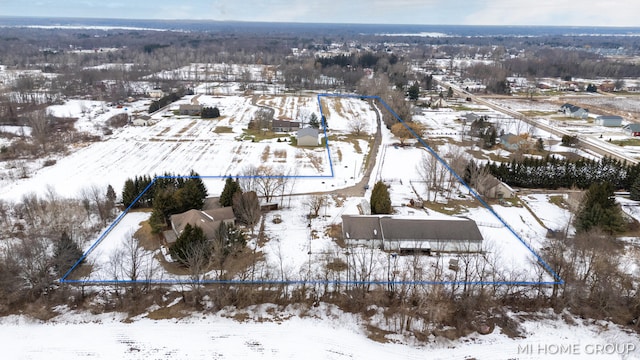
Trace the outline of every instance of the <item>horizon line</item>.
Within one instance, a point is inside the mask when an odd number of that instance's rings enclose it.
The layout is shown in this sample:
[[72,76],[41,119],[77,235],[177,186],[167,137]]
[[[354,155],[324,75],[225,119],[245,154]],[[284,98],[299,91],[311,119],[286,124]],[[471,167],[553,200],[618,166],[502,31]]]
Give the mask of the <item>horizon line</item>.
[[308,25],[335,25],[358,26],[426,26],[464,27],[525,28],[564,28],[568,29],[575,28],[585,28],[624,29],[629,28],[640,29],[640,25],[560,25],[538,24],[470,24],[436,23],[423,24],[415,23],[375,23],[353,22],[306,22],[300,21],[262,20],[247,20],[217,19],[159,18],[138,18],[116,17],[96,17],[88,16],[84,17],[76,16],[55,16],[51,17],[32,15],[0,15],[0,19],[28,19],[49,20],[53,21],[58,20],[83,20],[106,21],[110,20],[131,21],[147,21],[180,22],[207,23],[207,22],[222,23],[251,24],[285,24]]

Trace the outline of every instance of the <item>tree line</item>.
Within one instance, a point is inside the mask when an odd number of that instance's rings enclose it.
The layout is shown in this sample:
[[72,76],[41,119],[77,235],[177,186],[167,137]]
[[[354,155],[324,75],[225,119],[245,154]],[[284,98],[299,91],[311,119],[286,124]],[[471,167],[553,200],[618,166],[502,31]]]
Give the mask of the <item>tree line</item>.
[[[492,161],[485,165],[489,172],[500,180],[512,186],[529,188],[555,189],[576,187],[582,189],[586,189],[594,183],[603,182],[608,182],[616,189],[629,189],[640,174],[640,165],[631,165],[612,158],[605,157],[599,160],[587,159],[582,158],[576,161],[572,161],[568,159],[560,159],[552,155],[544,158],[536,158],[526,157],[521,160],[514,159],[510,162],[502,162],[498,165]],[[470,162],[469,166],[473,166]]]

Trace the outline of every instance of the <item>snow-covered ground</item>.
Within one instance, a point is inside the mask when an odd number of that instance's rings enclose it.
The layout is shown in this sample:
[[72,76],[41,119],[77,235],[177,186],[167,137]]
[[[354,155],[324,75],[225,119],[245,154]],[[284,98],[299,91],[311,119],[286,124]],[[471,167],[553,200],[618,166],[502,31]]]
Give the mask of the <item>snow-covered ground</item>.
[[[331,161],[325,147],[307,148],[295,147],[288,144],[289,135],[283,133],[281,137],[255,142],[241,139],[243,132],[258,108],[251,104],[251,98],[234,96],[226,97],[199,96],[200,104],[207,106],[218,106],[223,116],[217,120],[207,120],[185,116],[175,116],[171,111],[182,103],[190,102],[190,97],[175,104],[169,109],[153,116],[158,122],[151,126],[143,127],[128,126],[115,130],[113,135],[104,141],[93,143],[72,153],[68,156],[58,160],[54,166],[38,169],[28,178],[15,181],[11,179],[1,180],[0,198],[18,200],[23,194],[44,192],[47,185],[51,185],[61,196],[75,197],[81,189],[94,184],[103,188],[110,184],[119,191],[127,178],[146,174],[151,176],[169,172],[178,175],[187,175],[192,169],[204,176],[218,176],[241,175],[245,167],[265,165],[273,167],[277,174],[324,178],[298,180],[294,192],[328,191],[355,184],[361,176],[361,171],[368,148],[367,141],[359,141],[360,152],[355,151],[352,142],[330,141]],[[144,106],[137,103],[128,108],[117,109],[105,108],[102,102],[72,101],[62,106],[49,107],[49,111],[57,116],[79,117],[76,127],[89,131],[104,126],[104,121],[119,112],[130,112]],[[375,121],[375,114],[356,99],[344,99],[345,111],[331,110],[335,102],[329,102],[330,114],[327,118],[333,132],[339,134],[348,128],[349,111],[359,111],[354,114]],[[278,105],[279,115],[296,119],[299,114],[318,113],[316,97],[281,97]],[[223,182],[211,180],[206,183],[211,194],[218,194],[222,189]],[[276,105],[268,98],[260,101],[268,105]],[[92,114],[103,111],[99,116]]]
[[[480,360],[491,359],[640,359],[640,342],[637,336],[624,331],[617,326],[606,322],[589,323],[567,316],[574,324],[569,324],[558,317],[545,314],[528,318],[522,315],[519,320],[527,338],[510,338],[498,327],[489,335],[473,334],[455,341],[432,336],[425,345],[411,345],[411,339],[398,339],[383,343],[374,341],[366,337],[356,315],[345,313],[321,303],[318,308],[304,309],[289,307],[283,310],[269,304],[253,308],[246,312],[231,309],[217,313],[195,313],[180,319],[153,320],[143,315],[126,322],[126,314],[112,313],[93,315],[60,309],[66,313],[46,322],[35,321],[24,316],[11,316],[0,319],[0,336],[3,340],[3,357],[11,359],[45,359],[49,360],[77,358],[100,359],[236,359],[240,358],[287,359],[474,359]],[[241,322],[231,318],[238,313],[246,313],[249,319]],[[299,317],[304,310],[306,317]]]

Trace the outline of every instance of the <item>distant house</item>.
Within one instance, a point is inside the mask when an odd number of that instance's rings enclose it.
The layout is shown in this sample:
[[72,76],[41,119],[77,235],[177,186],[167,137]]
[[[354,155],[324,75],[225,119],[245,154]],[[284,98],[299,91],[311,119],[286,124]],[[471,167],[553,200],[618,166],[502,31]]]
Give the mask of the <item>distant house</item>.
[[629,136],[640,136],[640,124],[632,123],[634,124],[630,124],[626,125],[622,128],[624,133]]
[[272,119],[272,131],[277,132],[289,132],[298,131],[300,128],[300,122],[293,121],[287,120],[278,120],[274,119],[273,121]]
[[609,81],[605,81],[600,85],[598,87],[599,90],[603,92],[612,92],[616,90],[615,85],[613,82]]
[[599,125],[609,127],[616,127],[621,126],[623,118],[621,116],[617,116],[613,115],[615,116],[600,116],[596,117],[595,122],[596,125]]
[[478,191],[482,193],[485,197],[492,199],[511,199],[516,197],[516,191],[505,183],[495,179],[495,182],[487,182],[487,186],[482,190],[478,189]]
[[318,140],[319,130],[314,128],[309,127],[307,128],[302,128],[297,131],[297,146],[318,146]]
[[180,104],[179,109],[179,113],[180,115],[184,115],[195,116],[200,114],[202,110],[202,105],[196,104]]
[[589,110],[587,109],[582,108],[578,106],[567,103],[566,103],[561,106],[559,111],[563,113],[567,116],[575,118],[580,118],[585,119],[587,118],[589,114]]
[[462,116],[462,119],[466,121],[469,125],[470,124],[475,121],[481,118],[480,117],[480,116],[472,112],[473,113],[468,113]]
[[160,89],[152,89],[147,92],[148,96],[154,99],[159,99],[163,97],[164,96],[164,92]]
[[235,216],[231,207],[223,207],[204,211],[192,209],[182,213],[170,216],[170,220],[173,234],[165,234],[165,238],[168,244],[172,244],[180,235],[187,224],[188,224],[202,228],[204,234],[207,239],[214,239],[216,232],[219,229],[221,222],[231,226],[235,225]]
[[153,124],[153,122],[150,116],[146,115],[142,115],[137,117],[132,121],[132,125],[137,126],[148,126]]
[[529,146],[527,139],[521,136],[512,134],[513,133],[509,133],[501,136],[499,138],[500,143],[506,150],[515,151]]
[[481,252],[483,239],[475,221],[465,218],[459,218],[455,217],[440,219],[402,218],[385,215],[342,215],[342,228],[345,241],[350,245],[364,245],[381,248],[388,251],[407,252]]

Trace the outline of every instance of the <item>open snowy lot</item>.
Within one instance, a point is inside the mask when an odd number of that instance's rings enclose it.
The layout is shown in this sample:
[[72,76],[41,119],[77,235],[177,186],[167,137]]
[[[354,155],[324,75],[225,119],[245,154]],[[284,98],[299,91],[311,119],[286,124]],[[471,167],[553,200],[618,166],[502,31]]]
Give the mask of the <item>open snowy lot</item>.
[[[604,322],[589,323],[568,316],[568,323],[551,314],[542,314],[530,317],[516,315],[527,338],[510,338],[498,327],[489,335],[473,334],[455,341],[433,336],[428,345],[411,345],[410,338],[382,343],[366,338],[359,325],[359,317],[322,304],[319,308],[305,309],[291,308],[279,309],[269,304],[244,311],[236,310],[223,311],[216,314],[198,313],[179,319],[152,320],[144,315],[125,322],[126,314],[112,313],[93,315],[69,311],[47,322],[42,322],[19,316],[0,317],[0,335],[4,340],[3,356],[13,359],[64,359],[75,358],[102,359],[218,359],[258,358],[265,359],[426,359],[556,359],[560,357],[567,359],[640,359],[640,344],[637,337],[622,330],[615,325]],[[233,318],[239,314],[245,314],[247,320],[240,322]]]

